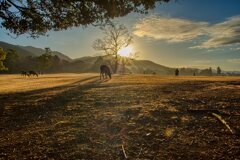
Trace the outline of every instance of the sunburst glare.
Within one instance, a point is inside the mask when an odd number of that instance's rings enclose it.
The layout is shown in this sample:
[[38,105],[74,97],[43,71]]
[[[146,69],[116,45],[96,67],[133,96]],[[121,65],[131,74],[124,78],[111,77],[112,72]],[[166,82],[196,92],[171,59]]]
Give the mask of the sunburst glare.
[[128,46],[126,47],[125,47],[119,50],[118,54],[123,57],[130,57],[133,52],[133,47],[132,46]]

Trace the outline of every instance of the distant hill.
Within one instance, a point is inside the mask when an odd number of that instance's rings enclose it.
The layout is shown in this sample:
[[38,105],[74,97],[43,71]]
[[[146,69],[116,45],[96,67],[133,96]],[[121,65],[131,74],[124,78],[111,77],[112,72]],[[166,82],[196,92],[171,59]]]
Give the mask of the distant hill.
[[[101,64],[105,64],[111,67],[112,71],[114,67],[114,57],[110,56],[98,56],[94,57],[89,56],[85,57],[79,58],[75,60],[67,66],[65,67],[65,71],[82,72],[99,72],[99,67]],[[175,69],[160,65],[148,60],[129,60],[127,65],[125,67],[125,71],[128,73],[134,73],[143,74],[141,73],[150,74],[157,74],[166,75],[173,74]],[[119,68],[121,67],[120,65]]]
[[[43,49],[30,46],[18,46],[21,47],[23,49],[35,54],[35,55],[39,56],[45,53],[45,50]],[[56,55],[61,59],[69,61],[72,61],[72,59],[62,53],[61,53],[57,51],[52,51],[51,53],[52,55]]]
[[9,49],[13,49],[16,50],[20,57],[34,56],[38,56],[37,55],[31,52],[24,49],[17,45],[14,45],[0,41],[0,47],[4,49],[5,50]]
[[139,73],[152,74],[156,74],[167,75],[172,74],[174,73],[174,69],[172,68],[167,67],[153,62],[148,60],[134,60],[130,61],[129,65],[126,66],[126,67],[130,72],[135,73]]
[[[72,72],[76,73],[91,72],[99,72],[99,66],[103,64],[109,65],[113,71],[115,65],[114,62],[115,61],[113,56],[88,56],[75,59],[72,59],[60,52],[56,51],[52,51],[52,55],[56,55],[62,60],[67,60],[65,61],[61,61],[61,63],[54,67],[42,72],[52,73],[51,72],[57,73],[55,72]],[[20,68],[22,70],[38,69],[37,63],[32,60],[28,61],[24,60],[24,58],[29,56],[36,57],[41,55],[45,53],[45,49],[38,48],[30,46],[23,46],[15,45],[0,41],[0,46],[5,50],[10,49],[14,49],[19,55],[23,59],[17,64],[14,69],[14,63],[13,68],[9,73],[19,72]],[[172,75],[174,75],[175,69],[158,64],[153,62],[149,60],[134,60],[136,59],[130,60],[130,58],[125,66],[125,73],[146,74]],[[211,74],[208,69],[186,68],[179,68],[180,75],[216,75],[216,71],[217,70],[213,69]],[[221,71],[225,75],[240,75],[240,72],[229,72]],[[118,71],[120,73],[123,67],[119,64]]]
[[[39,56],[45,53],[45,50],[43,49],[30,46],[25,46],[15,45],[0,41],[0,48],[1,46],[4,50],[11,49],[17,50],[16,51],[19,55],[21,57],[34,56],[32,57]],[[72,61],[72,59],[62,53],[56,51],[52,51],[52,55],[57,55],[60,59],[70,61],[68,62]]]

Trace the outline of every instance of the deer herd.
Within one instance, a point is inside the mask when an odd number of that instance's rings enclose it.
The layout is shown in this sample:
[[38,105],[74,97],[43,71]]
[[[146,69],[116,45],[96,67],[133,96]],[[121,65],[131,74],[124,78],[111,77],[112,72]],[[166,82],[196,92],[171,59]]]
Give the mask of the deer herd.
[[37,72],[33,71],[21,71],[21,76],[26,77],[38,77],[39,74]]
[[[106,65],[101,65],[100,68],[100,79],[107,79],[109,77],[110,80],[111,78],[111,73],[110,68]],[[37,77],[40,75],[35,71],[21,71],[21,76],[24,77]]]

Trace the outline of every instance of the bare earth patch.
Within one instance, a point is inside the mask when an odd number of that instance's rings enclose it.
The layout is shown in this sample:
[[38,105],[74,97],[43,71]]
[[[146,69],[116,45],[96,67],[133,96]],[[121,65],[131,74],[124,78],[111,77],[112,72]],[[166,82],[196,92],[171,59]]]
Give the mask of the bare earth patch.
[[[170,77],[137,75],[113,76],[112,80],[99,81],[98,74],[60,74],[56,75],[45,75],[37,79],[26,80],[20,77],[14,76],[0,77],[0,100],[0,159],[100,159],[125,159],[125,155],[130,159],[239,159],[240,155],[240,122],[240,78],[236,77]],[[216,114],[222,117],[235,133],[233,135],[225,125],[211,114]]]

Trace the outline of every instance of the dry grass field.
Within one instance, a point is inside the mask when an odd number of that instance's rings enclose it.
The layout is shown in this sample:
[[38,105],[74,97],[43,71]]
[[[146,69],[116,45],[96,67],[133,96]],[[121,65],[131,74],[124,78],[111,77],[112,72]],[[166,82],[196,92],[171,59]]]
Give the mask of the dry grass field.
[[173,77],[138,75],[113,76],[112,80],[99,80],[99,74],[52,74],[43,75],[38,78],[25,78],[18,75],[0,75],[0,159],[101,159],[105,160],[112,159],[161,159],[240,159],[240,77]]

